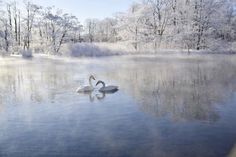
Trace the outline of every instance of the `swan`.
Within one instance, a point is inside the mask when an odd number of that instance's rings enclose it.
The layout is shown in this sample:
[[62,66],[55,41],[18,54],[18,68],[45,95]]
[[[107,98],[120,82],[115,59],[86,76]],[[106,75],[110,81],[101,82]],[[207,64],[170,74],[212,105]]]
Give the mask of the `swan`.
[[106,86],[104,82],[100,80],[99,80],[96,85],[96,86],[101,83],[101,84],[104,86],[99,89],[99,92],[106,93],[116,93],[114,92],[118,91],[118,86]]
[[95,80],[96,80],[94,76],[92,74],[89,78],[89,86],[86,86],[82,88],[78,88],[76,91],[78,92],[76,93],[89,93],[93,91],[94,89],[93,85],[92,84],[92,79]]

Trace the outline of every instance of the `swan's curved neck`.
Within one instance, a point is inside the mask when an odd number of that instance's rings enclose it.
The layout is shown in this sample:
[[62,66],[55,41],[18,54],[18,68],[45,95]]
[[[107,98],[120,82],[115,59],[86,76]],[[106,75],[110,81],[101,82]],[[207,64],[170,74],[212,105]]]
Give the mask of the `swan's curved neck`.
[[89,80],[89,84],[92,88],[93,87],[92,82],[92,77],[90,77]]
[[105,87],[105,83],[103,81],[99,81],[99,84],[100,82],[103,86],[104,87]]
[[103,82],[101,82],[103,86],[104,87],[105,87],[105,83]]

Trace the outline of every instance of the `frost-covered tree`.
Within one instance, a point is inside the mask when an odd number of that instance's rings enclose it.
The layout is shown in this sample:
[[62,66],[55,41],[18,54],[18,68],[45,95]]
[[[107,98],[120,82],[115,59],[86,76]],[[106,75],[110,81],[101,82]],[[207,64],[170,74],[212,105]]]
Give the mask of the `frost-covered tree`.
[[96,35],[95,40],[101,42],[115,42],[116,40],[117,34],[116,23],[117,25],[117,20],[113,18],[106,18],[103,20],[98,21],[96,25],[95,35],[95,37]]
[[[145,24],[147,25],[152,33],[150,34],[153,40],[154,44],[154,49],[157,49],[155,48],[160,47],[163,37],[164,34],[169,23],[171,19],[171,1],[169,0],[147,0],[146,2],[149,6],[148,12],[149,10],[149,15],[147,19]],[[175,20],[173,24],[175,25],[176,21]]]
[[[144,41],[148,44],[153,41],[154,49],[159,48],[160,46],[168,48],[183,48],[200,50],[201,49],[210,49],[218,44],[219,45],[227,45],[225,42],[229,43],[235,41],[235,25],[236,7],[235,0],[147,0],[136,4],[136,11],[130,12],[130,9],[126,12],[120,14],[120,19],[117,24],[120,28],[118,34],[123,41],[129,40],[132,44]],[[131,30],[125,32],[124,29]]]
[[117,14],[113,17],[100,20],[91,18],[86,20],[85,24],[81,25],[77,18],[69,13],[65,13],[52,7],[42,7],[29,1],[0,1],[0,51],[8,54],[17,53],[21,49],[33,50],[40,53],[61,54],[61,48],[64,44],[80,42],[119,42],[130,46],[135,50],[157,50],[163,48],[179,49],[198,50],[204,49],[219,50],[219,49],[228,50],[235,49],[236,41],[236,0],[144,0],[133,3],[127,11]]
[[68,42],[72,40],[77,40],[72,38],[75,36],[68,37],[69,33],[71,36],[76,30],[76,32],[80,30],[81,28],[81,24],[80,26],[78,20],[75,16],[64,13],[60,10],[57,10],[54,14],[53,12],[50,8],[47,13],[46,13],[44,17],[45,25],[45,29],[48,36],[47,36],[50,46],[51,47],[54,54],[59,54],[60,49],[63,43],[66,41]]
[[1,49],[4,54],[8,54],[8,55],[12,52],[9,52],[11,48],[12,42],[12,26],[11,9],[11,4],[9,3],[5,3],[1,2],[1,9],[0,13],[1,15],[0,22],[1,28],[0,32],[1,44]]
[[116,42],[117,40],[117,20],[114,18],[106,18],[102,20],[94,19],[86,19],[84,29],[85,29],[84,38],[85,36],[85,41],[90,42]]
[[28,50],[30,49],[30,45],[32,41],[32,31],[34,23],[34,19],[39,10],[42,8],[41,6],[34,4],[28,1],[29,2],[25,2],[26,16],[24,19],[24,41],[23,39],[24,43],[24,49],[26,48]]
[[132,44],[135,50],[138,50],[139,46],[139,43],[141,43],[143,38],[146,34],[145,35],[145,30],[144,23],[146,19],[145,20],[145,15],[144,13],[146,8],[144,8],[141,4],[137,3],[134,3],[130,8],[127,13],[121,13],[118,15],[119,23],[118,22],[119,34],[120,38],[129,42]]
[[96,29],[97,25],[99,21],[98,19],[86,19],[85,24],[85,31],[86,37],[88,40],[88,41],[92,43],[92,41],[93,43],[95,39]]

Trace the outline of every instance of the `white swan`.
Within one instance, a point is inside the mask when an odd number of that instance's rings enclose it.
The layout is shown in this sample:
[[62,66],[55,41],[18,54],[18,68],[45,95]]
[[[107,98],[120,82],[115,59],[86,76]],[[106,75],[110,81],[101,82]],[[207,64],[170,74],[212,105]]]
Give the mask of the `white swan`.
[[118,86],[106,86],[104,82],[102,81],[98,81],[96,85],[96,86],[101,83],[101,84],[104,86],[100,88],[99,91],[99,92],[106,93],[113,93],[117,91],[118,91]]
[[78,88],[76,91],[76,92],[81,93],[89,93],[93,91],[94,89],[93,85],[92,84],[92,79],[95,80],[96,80],[94,76],[92,74],[89,78],[89,86],[86,86],[82,88]]

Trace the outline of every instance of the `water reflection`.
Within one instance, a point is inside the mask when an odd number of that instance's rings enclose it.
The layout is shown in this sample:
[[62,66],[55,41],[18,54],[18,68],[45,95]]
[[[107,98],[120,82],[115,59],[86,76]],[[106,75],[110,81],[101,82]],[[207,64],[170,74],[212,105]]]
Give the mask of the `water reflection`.
[[[235,93],[236,87],[236,58],[232,56],[224,57],[218,55],[211,58],[206,56],[196,57],[158,57],[154,58],[142,57],[119,57],[110,59],[113,63],[105,61],[101,58],[96,60],[90,59],[86,61],[79,59],[75,61],[42,60],[35,58],[31,60],[11,60],[0,62],[0,122],[1,126],[0,133],[0,156],[108,156],[153,157],[158,156],[179,157],[186,156],[197,157],[201,156],[208,157],[234,156],[235,149],[236,129],[236,105]],[[119,85],[120,91],[110,95],[96,91],[88,94],[78,94],[74,91],[80,84],[84,85],[85,79],[91,72],[103,80]]]
[[104,93],[100,93],[102,94],[96,94],[96,98],[99,100],[103,100],[106,96],[106,94]]
[[222,104],[229,99],[236,89],[236,65],[234,61],[222,58],[203,58],[199,57],[195,58],[179,58],[175,59],[171,58],[148,58],[143,57],[139,58],[133,58],[131,63],[119,64],[119,68],[116,68],[115,72],[113,68],[111,72],[106,75],[111,78],[116,78],[117,81],[121,83],[123,88],[126,88],[126,92],[134,98],[139,105],[141,110],[149,114],[159,117],[169,116],[174,120],[190,120],[211,121],[213,122],[219,120],[219,115],[215,107],[216,104]]
[[118,90],[111,92],[108,93],[104,92],[97,92],[99,91],[93,92],[80,93],[77,95],[82,96],[88,96],[90,102],[94,102],[96,100],[100,101],[105,99],[107,95],[110,95],[116,93]]
[[26,103],[37,102],[39,103],[45,100],[49,100],[49,99],[53,101],[55,99],[56,95],[61,93],[61,89],[66,88],[72,81],[72,71],[68,71],[65,67],[58,65],[54,65],[58,63],[49,63],[40,65],[40,63],[36,63],[35,65],[33,61],[24,61],[27,63],[20,65],[8,64],[1,66],[0,78],[0,82],[1,94],[7,103]]
[[86,96],[87,97],[88,96],[90,102],[94,102],[95,98],[95,97],[92,92],[88,92],[84,93],[80,93],[77,95],[82,96]]
[[[231,59],[222,57],[212,58],[204,56],[200,57],[167,58],[163,57],[152,58],[144,57],[133,57],[126,59],[116,61],[111,67],[109,62],[101,66],[100,62],[95,62],[93,67],[89,71],[90,63],[85,66],[80,65],[78,69],[78,63],[65,63],[58,61],[43,62],[42,60],[36,61],[35,60],[25,61],[21,64],[14,65],[10,62],[7,64],[1,64],[0,81],[1,94],[0,101],[2,104],[27,103],[35,102],[40,103],[44,101],[54,102],[57,96],[66,93],[72,93],[74,88],[78,86],[78,82],[83,82],[87,75],[86,73],[81,73],[81,71],[87,71],[91,73],[99,69],[103,70],[97,75],[106,77],[106,80],[112,82],[116,81],[121,87],[124,92],[133,97],[141,110],[149,114],[159,117],[163,117],[168,116],[177,121],[184,120],[216,121],[220,118],[215,106],[217,104],[222,104],[229,99],[236,89],[236,66],[233,57]],[[106,98],[106,93],[99,93],[87,93],[90,103],[96,100],[102,100]]]

